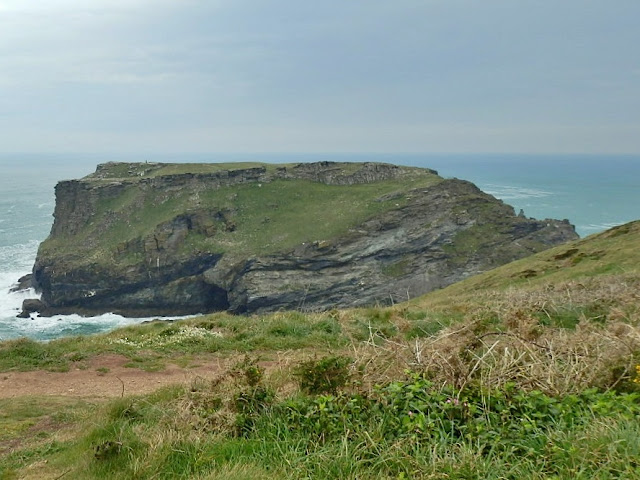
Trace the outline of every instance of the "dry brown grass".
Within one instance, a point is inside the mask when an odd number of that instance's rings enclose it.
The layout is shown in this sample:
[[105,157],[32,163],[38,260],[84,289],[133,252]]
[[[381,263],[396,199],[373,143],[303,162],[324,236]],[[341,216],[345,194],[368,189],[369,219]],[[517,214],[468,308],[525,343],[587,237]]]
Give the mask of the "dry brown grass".
[[[382,335],[374,328],[369,328],[369,337],[364,340],[353,331],[354,319],[363,319],[363,311],[340,311],[333,317],[341,324],[344,334],[352,337],[349,347],[332,351],[330,355],[344,355],[354,359],[351,372],[355,384],[361,389],[369,390],[377,385],[404,378],[408,372],[425,373],[438,385],[452,385],[459,388],[472,384],[492,389],[512,383],[525,390],[539,390],[552,395],[576,393],[592,387],[604,389],[632,389],[636,366],[640,361],[640,275],[625,275],[595,277],[539,286],[533,289],[511,288],[505,291],[481,291],[437,312],[441,317],[450,314],[462,319],[431,336],[408,340],[405,335],[410,329],[413,322],[406,317],[412,312],[411,308],[392,308],[389,322],[397,328],[397,335],[390,337]],[[185,401],[184,412],[195,412],[194,418],[202,419],[201,411],[213,397],[229,405],[233,395],[239,391],[244,381],[237,366],[228,369],[213,381],[197,381]],[[265,371],[265,381],[279,398],[285,398],[297,392],[298,386],[291,373],[299,363],[313,357],[309,351],[272,352],[268,361],[260,362]],[[220,409],[216,415],[207,417],[212,424],[202,428],[228,428],[233,414]],[[318,357],[325,357],[330,352],[315,352]]]
[[[593,278],[545,286],[532,290],[512,288],[505,292],[493,291],[479,293],[464,304],[451,307],[466,312],[463,320],[430,337],[412,340],[373,338],[366,342],[352,344],[352,354],[363,372],[365,384],[381,383],[398,378],[407,370],[424,372],[438,384],[449,384],[461,388],[471,383],[490,388],[500,388],[510,382],[525,390],[537,389],[549,394],[575,393],[591,387],[625,389],[630,388],[636,365],[640,360],[640,278],[634,274]],[[400,330],[406,320],[393,318]],[[556,325],[562,321],[573,323],[569,326]]]

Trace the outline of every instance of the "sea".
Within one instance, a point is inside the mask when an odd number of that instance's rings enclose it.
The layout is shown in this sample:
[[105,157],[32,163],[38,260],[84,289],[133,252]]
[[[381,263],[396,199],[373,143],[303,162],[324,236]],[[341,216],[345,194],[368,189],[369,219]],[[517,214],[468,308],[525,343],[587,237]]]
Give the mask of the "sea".
[[54,187],[58,181],[82,177],[94,171],[97,164],[109,161],[200,162],[225,162],[258,161],[270,163],[286,163],[320,161],[372,161],[433,168],[443,177],[470,180],[484,191],[513,206],[517,214],[522,209],[527,217],[568,219],[582,237],[640,218],[640,155],[610,155],[424,154],[341,154],[148,154],[144,155],[52,154],[0,154],[0,341],[24,337],[44,341],[66,336],[95,334],[149,319],[135,319],[109,314],[88,318],[73,315],[17,319],[23,299],[36,296],[34,291],[10,293],[18,278],[30,272],[40,243],[48,236],[53,221]]

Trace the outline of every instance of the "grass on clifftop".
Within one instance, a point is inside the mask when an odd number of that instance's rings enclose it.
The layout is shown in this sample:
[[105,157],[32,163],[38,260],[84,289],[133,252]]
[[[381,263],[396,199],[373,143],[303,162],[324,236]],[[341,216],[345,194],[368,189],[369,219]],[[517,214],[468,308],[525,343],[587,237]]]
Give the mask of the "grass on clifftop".
[[[137,163],[112,162],[100,165],[99,171],[86,176],[84,180],[101,181],[125,180],[135,178],[156,178],[161,176],[189,174],[206,174],[217,173],[225,170],[230,171],[257,168],[264,168],[266,172],[271,173],[282,167],[292,167],[297,164],[281,164],[254,162],[205,163]],[[352,174],[361,168],[362,162],[343,162],[335,165],[344,174]]]
[[[186,365],[204,357],[223,356],[231,366],[212,381],[199,381],[144,396],[131,396],[98,405],[82,403],[63,419],[65,434],[54,435],[44,426],[53,416],[52,399],[16,399],[1,421],[9,433],[0,438],[0,470],[6,478],[55,478],[66,475],[76,478],[325,479],[423,478],[438,479],[640,479],[640,374],[640,221],[532,256],[407,303],[383,309],[374,308],[310,314],[290,312],[244,318],[220,314],[168,324],[156,323],[124,329],[96,337],[64,339],[42,344],[23,340],[0,345],[0,370],[44,368],[61,369],[79,365],[96,352],[118,352],[131,358],[131,368],[161,368],[167,361]],[[17,440],[28,430],[27,441]]]
[[226,170],[237,170],[264,167],[271,171],[284,165],[274,164],[267,164],[255,162],[206,163],[175,163],[171,164],[161,163],[136,163],[115,162],[102,165],[102,169],[100,175],[93,173],[85,177],[84,179],[98,181],[107,180],[111,181],[135,178],[153,178],[165,175],[196,174],[202,174],[215,173]]
[[[231,252],[235,255],[269,254],[290,249],[307,242],[326,241],[347,234],[349,230],[378,214],[405,205],[411,189],[428,187],[442,181],[440,177],[416,168],[415,175],[399,179],[345,186],[329,185],[303,180],[279,180],[261,183],[256,182],[225,187],[194,190],[184,187],[177,191],[149,192],[132,185],[123,193],[115,198],[100,200],[90,222],[72,236],[49,238],[41,246],[41,252],[76,255],[83,263],[104,262],[116,263],[127,259],[116,255],[125,243],[139,238],[144,239],[154,234],[156,227],[186,213],[207,212],[212,218],[212,234],[190,232],[182,247],[185,256],[194,251],[207,251],[217,253]],[[200,165],[198,169],[190,165],[166,165],[153,174],[172,174],[182,169],[191,173],[225,168],[229,165]],[[114,166],[114,175],[119,175],[119,168],[128,169],[128,164]],[[128,258],[133,263],[140,258]]]

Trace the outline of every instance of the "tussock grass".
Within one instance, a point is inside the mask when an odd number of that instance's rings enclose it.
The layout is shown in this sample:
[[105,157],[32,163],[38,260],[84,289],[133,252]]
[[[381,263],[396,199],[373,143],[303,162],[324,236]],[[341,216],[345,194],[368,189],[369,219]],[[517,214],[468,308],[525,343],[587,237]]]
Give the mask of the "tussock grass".
[[[526,389],[539,389],[552,394],[564,394],[592,387],[609,388],[622,388],[634,374],[635,365],[640,359],[640,277],[632,275],[587,278],[580,282],[573,281],[531,290],[512,288],[506,291],[482,291],[453,308],[464,311],[463,319],[429,337],[415,339],[411,342],[391,341],[382,347],[410,368],[422,368],[440,382],[462,386],[470,382],[479,382],[484,386],[500,387],[511,381]],[[403,307],[398,310],[401,314],[406,311]]]
[[354,382],[335,395],[308,395],[272,379],[271,374],[250,381],[247,372],[257,364],[249,361],[236,365],[213,381],[196,381],[186,389],[164,389],[150,396],[121,398],[101,408],[76,438],[61,442],[53,442],[0,459],[6,473],[20,479],[23,472],[38,467],[46,479],[68,472],[78,479],[101,478],[218,478],[227,474],[235,478],[312,478],[317,479],[372,478],[638,478],[634,461],[640,449],[638,422],[640,403],[638,397],[592,391],[571,396],[547,396],[538,391],[524,392],[511,385],[503,390],[441,388],[416,374],[371,390]]

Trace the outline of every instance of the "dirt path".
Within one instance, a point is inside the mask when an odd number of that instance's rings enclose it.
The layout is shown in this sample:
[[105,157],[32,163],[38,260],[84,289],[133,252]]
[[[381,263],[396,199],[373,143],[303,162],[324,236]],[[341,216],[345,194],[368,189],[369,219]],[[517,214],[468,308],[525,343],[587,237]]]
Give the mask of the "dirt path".
[[196,367],[185,369],[169,363],[164,370],[157,372],[148,372],[134,368],[126,368],[122,366],[129,360],[125,357],[117,355],[101,355],[90,360],[88,367],[81,369],[77,368],[66,372],[52,372],[40,371],[0,373],[0,398],[10,398],[24,396],[38,396],[49,395],[54,396],[97,397],[110,398],[131,395],[149,393],[163,386],[173,384],[188,384],[196,378],[212,378],[225,367],[221,360],[209,360]]

